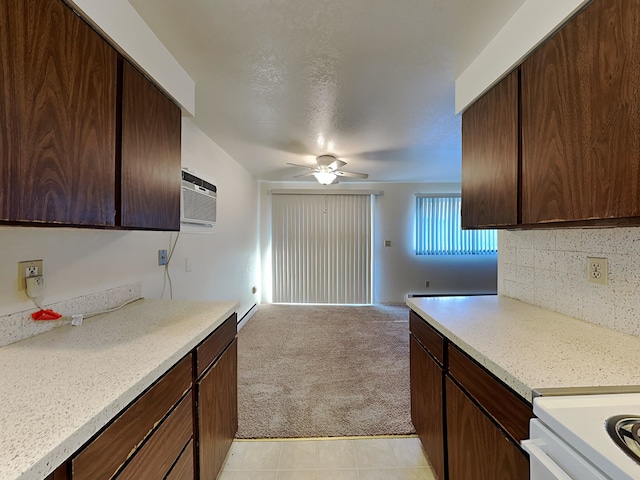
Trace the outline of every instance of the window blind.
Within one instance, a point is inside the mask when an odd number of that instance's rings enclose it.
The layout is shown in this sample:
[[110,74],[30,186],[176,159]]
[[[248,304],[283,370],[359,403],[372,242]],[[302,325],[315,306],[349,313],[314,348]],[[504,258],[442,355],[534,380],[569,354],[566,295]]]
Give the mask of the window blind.
[[312,303],[367,304],[372,302],[372,195],[306,195],[272,194],[272,271],[273,303]]
[[497,237],[496,230],[461,230],[461,197],[434,197],[417,195],[416,200],[416,217],[415,228],[416,234],[415,249],[416,255],[470,255],[493,254],[497,252]]

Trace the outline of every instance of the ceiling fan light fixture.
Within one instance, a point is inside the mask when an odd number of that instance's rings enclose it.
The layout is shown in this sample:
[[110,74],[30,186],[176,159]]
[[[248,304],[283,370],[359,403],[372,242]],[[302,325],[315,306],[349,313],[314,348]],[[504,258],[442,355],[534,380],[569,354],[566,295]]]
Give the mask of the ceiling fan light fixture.
[[313,174],[319,183],[323,185],[328,185],[332,183],[336,179],[336,175],[334,173],[327,171],[321,171],[319,172],[314,172]]

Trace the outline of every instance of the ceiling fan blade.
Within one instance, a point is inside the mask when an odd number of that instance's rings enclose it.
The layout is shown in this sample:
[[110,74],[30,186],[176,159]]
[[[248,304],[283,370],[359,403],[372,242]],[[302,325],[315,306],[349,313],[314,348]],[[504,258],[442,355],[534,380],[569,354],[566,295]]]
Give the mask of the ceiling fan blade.
[[338,177],[335,177],[333,181],[329,184],[332,185],[334,185],[340,183],[338,179]]
[[368,174],[353,172],[335,170],[333,173],[339,176],[350,177],[365,179],[368,178]]
[[306,168],[311,170],[315,170],[317,167],[307,165],[303,165],[291,163],[288,162],[285,164],[289,165],[302,168]]
[[337,159],[331,163],[328,167],[331,170],[335,170],[340,168],[347,164],[343,161],[341,160]]
[[307,172],[309,173],[305,173],[293,176],[292,178],[297,178],[302,177],[315,175],[313,174],[317,172]]

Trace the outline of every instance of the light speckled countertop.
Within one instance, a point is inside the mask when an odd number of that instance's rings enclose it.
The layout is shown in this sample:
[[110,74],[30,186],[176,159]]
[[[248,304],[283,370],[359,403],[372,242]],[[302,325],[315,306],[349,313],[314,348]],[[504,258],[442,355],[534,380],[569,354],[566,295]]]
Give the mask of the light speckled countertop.
[[0,348],[0,479],[41,480],[69,457],[119,412],[208,335],[237,309],[238,302],[213,302],[145,299],[124,307],[119,311],[88,319],[79,327],[67,326]]
[[547,388],[640,385],[640,337],[625,334],[579,320],[504,296],[474,296],[470,297],[433,297],[408,299],[406,304],[431,325],[528,401],[532,402],[532,391]]

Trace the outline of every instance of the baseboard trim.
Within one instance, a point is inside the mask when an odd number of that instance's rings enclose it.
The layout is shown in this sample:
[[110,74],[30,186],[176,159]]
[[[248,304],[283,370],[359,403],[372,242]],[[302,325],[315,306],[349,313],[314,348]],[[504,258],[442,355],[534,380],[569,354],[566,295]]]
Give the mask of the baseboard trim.
[[239,319],[237,323],[237,331],[241,331],[239,330],[244,326],[257,310],[257,308],[258,304],[254,304],[254,305],[250,307],[244,315],[239,316]]

